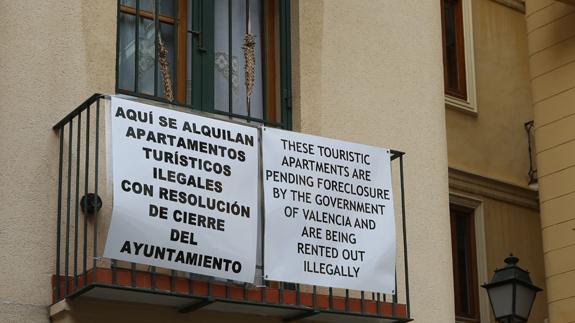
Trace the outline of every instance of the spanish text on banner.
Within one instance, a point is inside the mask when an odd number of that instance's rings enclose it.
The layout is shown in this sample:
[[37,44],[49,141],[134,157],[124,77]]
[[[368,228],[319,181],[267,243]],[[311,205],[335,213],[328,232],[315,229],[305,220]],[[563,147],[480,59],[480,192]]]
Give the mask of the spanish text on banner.
[[111,116],[113,187],[114,200],[113,214],[104,252],[105,257],[246,282],[253,282],[255,276],[258,217],[258,134],[257,129],[113,97]]

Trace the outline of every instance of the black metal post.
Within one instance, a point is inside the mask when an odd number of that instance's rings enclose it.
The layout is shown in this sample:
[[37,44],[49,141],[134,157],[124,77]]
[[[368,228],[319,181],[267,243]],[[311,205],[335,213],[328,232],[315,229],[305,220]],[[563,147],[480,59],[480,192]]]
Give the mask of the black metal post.
[[[99,153],[99,126],[100,104],[100,99],[97,99],[96,104],[96,115],[95,120],[96,123],[95,128],[95,151],[94,174],[94,190],[93,205],[97,205],[98,189]],[[93,215],[93,269],[92,267],[93,275],[93,282],[95,283],[97,280],[97,237],[98,221],[97,208]]]
[[232,30],[233,32],[232,23],[232,0],[228,0],[228,117],[233,113],[233,86],[232,81],[233,77],[233,62],[232,49],[233,45],[232,42],[233,36]]
[[134,76],[135,80],[134,85],[134,92],[139,93],[139,72],[140,38],[140,0],[136,0],[136,4],[135,33],[134,66]]
[[[154,87],[154,96],[158,96],[159,91],[158,88],[158,79],[159,47],[160,27],[159,13],[160,9],[160,0],[154,0],[154,83],[153,81]],[[165,92],[164,95],[165,97]]]
[[68,160],[67,183],[66,210],[65,249],[65,287],[64,296],[68,296],[69,282],[69,251],[70,243],[69,239],[70,229],[70,219],[71,183],[72,159],[72,141],[73,125],[73,121],[71,120],[68,125]]
[[403,234],[403,241],[404,263],[404,275],[405,283],[406,301],[407,317],[410,317],[410,302],[409,279],[408,251],[407,239],[406,218],[405,195],[404,173],[404,169],[403,158],[404,154],[402,153],[399,159],[400,165],[400,176],[401,198],[402,226]]
[[[86,137],[85,158],[84,181],[84,196],[87,196],[88,192],[89,182],[89,172],[90,140],[90,109],[91,103],[88,103],[86,110]],[[84,286],[86,286],[87,282],[87,214],[84,214],[83,221],[83,264]],[[88,198],[84,198],[84,210],[88,210]]]
[[316,300],[317,294],[317,286],[315,285],[313,285],[312,300],[312,307],[315,309],[317,306],[317,298]]
[[345,289],[345,311],[348,312],[349,310],[349,289]]
[[331,310],[333,307],[333,288],[331,287],[329,287],[329,309]]
[[300,299],[301,295],[300,294],[300,284],[298,284],[300,283],[296,284],[296,305],[300,305],[301,300]]
[[132,287],[136,287],[136,263],[132,263],[134,262],[130,263],[130,269],[131,285]]
[[56,300],[59,300],[61,292],[60,287],[60,267],[61,245],[61,220],[62,198],[62,187],[63,165],[63,141],[64,133],[63,128],[59,128],[59,164],[58,187],[57,215],[56,236],[56,274],[55,278],[56,290]]
[[78,222],[79,200],[79,193],[80,187],[79,183],[80,171],[80,153],[81,131],[81,112],[78,116],[77,126],[76,155],[76,173],[75,184],[76,188],[75,197],[74,223],[74,257],[73,261],[74,271],[74,290],[76,290],[78,286],[78,274],[77,270],[78,258]]

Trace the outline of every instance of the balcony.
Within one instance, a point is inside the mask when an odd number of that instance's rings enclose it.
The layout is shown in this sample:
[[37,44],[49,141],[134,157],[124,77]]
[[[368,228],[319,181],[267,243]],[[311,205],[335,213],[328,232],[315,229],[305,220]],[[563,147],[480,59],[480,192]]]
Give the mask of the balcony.
[[108,167],[106,121],[110,107],[110,96],[94,94],[53,127],[59,138],[59,151],[56,222],[56,249],[55,272],[52,278],[53,306],[81,298],[88,298],[158,305],[173,309],[177,313],[187,313],[195,311],[215,311],[242,314],[256,314],[286,321],[309,319],[320,322],[411,322],[410,314],[406,227],[406,214],[404,202],[403,171],[403,152],[392,152],[392,168],[396,197],[397,260],[395,294],[387,294],[263,280],[263,254],[259,253],[256,280],[255,284],[240,283],[233,281],[111,259],[106,259],[102,255],[110,221],[113,197]]

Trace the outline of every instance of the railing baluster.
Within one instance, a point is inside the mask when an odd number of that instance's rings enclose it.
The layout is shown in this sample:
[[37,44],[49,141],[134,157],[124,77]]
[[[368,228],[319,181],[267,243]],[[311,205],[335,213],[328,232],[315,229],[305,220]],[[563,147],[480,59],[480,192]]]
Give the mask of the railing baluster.
[[151,268],[151,286],[152,290],[155,290],[156,288],[156,268],[157,267],[153,266]]
[[74,223],[74,266],[74,290],[76,290],[78,286],[78,274],[77,270],[78,256],[78,222],[79,200],[79,195],[80,187],[79,183],[80,171],[80,154],[81,132],[81,112],[78,116],[77,128],[76,153],[76,175],[75,184],[76,188],[75,197]]
[[[250,0],[245,0],[246,6],[246,13],[245,32],[246,34],[251,33],[251,28],[250,23],[251,25],[250,18]],[[246,88],[246,106],[247,116],[251,118],[251,99],[249,95],[248,97],[247,86]],[[247,65],[248,63],[246,60],[245,64]]]
[[[89,171],[90,139],[90,111],[91,103],[88,103],[86,110],[86,142],[85,153],[84,186],[84,195],[86,198],[84,198],[84,210],[88,211],[88,199],[87,197],[89,184]],[[87,284],[87,222],[87,212],[83,218],[83,264],[84,286],[88,285]]]
[[117,269],[118,267],[117,260],[113,259],[111,261],[111,265],[112,283],[113,285],[117,285],[118,284],[117,279]]
[[68,158],[67,185],[67,195],[66,199],[67,203],[66,210],[66,228],[65,232],[66,236],[65,241],[65,288],[64,295],[67,296],[69,287],[69,247],[70,241],[69,237],[70,231],[70,217],[71,183],[72,159],[72,142],[73,124],[73,120],[71,120],[68,125]]
[[176,277],[176,270],[171,270],[170,279],[170,291],[173,292],[175,291]]
[[407,244],[406,221],[405,194],[404,179],[403,156],[405,154],[401,154],[399,159],[400,165],[400,176],[401,198],[401,204],[402,220],[403,240],[404,262],[404,273],[405,285],[406,301],[407,317],[410,317],[410,305],[409,282],[409,276],[408,255]]
[[332,310],[333,306],[333,288],[331,287],[329,287],[329,309]]
[[315,309],[317,306],[317,298],[316,300],[317,294],[317,286],[315,285],[313,285],[312,296],[312,307]]
[[262,119],[267,122],[268,116],[267,110],[269,107],[267,104],[267,92],[268,88],[267,84],[268,80],[266,79],[267,71],[267,61],[266,38],[267,32],[266,25],[264,20],[264,16],[267,11],[266,6],[267,1],[263,0],[260,0],[259,5],[260,11],[259,9],[260,14],[258,18],[259,20],[260,32],[261,38],[260,36],[261,60],[261,66],[262,94],[262,99],[261,103],[262,111]]
[[136,287],[136,263],[133,263],[133,261],[130,265],[130,269],[131,285],[132,287]]
[[226,298],[230,298],[230,287],[229,285],[233,282],[230,280],[226,280],[225,289],[225,296]]
[[[158,59],[159,49],[159,40],[158,38],[160,34],[160,22],[159,18],[160,6],[160,0],[154,0],[154,84],[154,96],[158,96],[159,91],[158,88],[158,65],[159,57]],[[164,92],[164,98],[166,95]]]
[[[122,1],[118,0],[116,6],[116,43],[118,47],[120,46],[121,20],[121,2]],[[115,61],[115,81],[116,87],[120,87],[120,71],[119,73],[120,67],[120,54],[121,50],[119,48],[116,50]]]
[[211,298],[212,296],[212,285],[211,280],[212,282],[212,277],[209,277],[208,280],[208,297]]
[[135,79],[134,86],[134,92],[139,94],[139,65],[140,37],[139,32],[140,34],[140,0],[136,0],[136,4],[135,39],[135,43],[134,56],[135,60],[134,67],[134,75]]
[[279,0],[279,10],[280,48],[280,93],[279,93],[281,102],[280,109],[281,113],[280,118],[283,129],[291,129],[292,122],[291,119],[291,67],[290,69],[291,61],[291,55],[290,50],[291,46],[290,35],[291,24],[289,12],[290,12],[290,0]]
[[397,271],[395,274],[395,290],[393,291],[392,298],[392,316],[395,317],[396,315],[396,310],[397,312],[396,306],[398,302],[398,298],[397,293],[398,295],[397,280]]
[[59,164],[58,187],[57,215],[56,238],[56,275],[55,279],[56,289],[56,300],[60,300],[61,291],[60,282],[60,269],[61,247],[61,220],[62,198],[62,187],[63,165],[63,144],[64,130],[62,126],[59,130]]
[[376,306],[376,312],[379,316],[380,312],[380,299],[381,295],[378,291],[377,295]]
[[265,279],[263,282],[263,286],[261,287],[262,291],[261,296],[262,294],[262,298],[261,302],[265,304],[266,302],[266,295],[267,285]]
[[[99,154],[99,126],[100,104],[100,99],[97,99],[96,103],[95,132],[95,146],[94,177],[94,191],[93,204],[91,205],[97,206],[98,189]],[[93,224],[93,283],[97,282],[97,245],[98,219],[97,210],[95,207],[93,217],[94,217]]]
[[300,299],[300,284],[296,284],[296,305],[300,305],[301,300]]
[[283,302],[283,293],[284,287],[283,282],[279,282],[278,295],[278,304],[282,304]]
[[170,274],[170,291],[173,293],[176,289],[176,271],[174,270],[172,270]]
[[228,0],[228,59],[228,116],[231,116],[233,112],[233,86],[232,81],[233,71],[232,40],[233,39],[232,32],[232,0]]

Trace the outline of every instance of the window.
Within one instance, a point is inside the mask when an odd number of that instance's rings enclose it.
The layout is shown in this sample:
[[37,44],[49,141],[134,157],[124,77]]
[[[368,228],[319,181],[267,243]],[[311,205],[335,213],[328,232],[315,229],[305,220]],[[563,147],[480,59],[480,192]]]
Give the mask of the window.
[[291,128],[291,97],[289,21],[289,0],[118,0],[118,39],[116,92],[161,101],[168,101],[191,108],[286,128]]
[[443,40],[444,83],[446,99],[446,105],[476,112],[475,77],[473,53],[473,45],[471,25],[471,4],[470,0],[441,0]]
[[463,38],[463,28],[461,0],[446,0],[442,2],[443,4],[443,26],[444,70],[444,78],[445,92],[450,95],[465,100],[467,99],[466,81],[465,77],[466,73],[464,64],[465,60]]
[[451,205],[450,210],[451,231],[452,245],[452,257],[453,261],[455,308],[456,322],[480,322],[479,294],[478,290],[477,267],[477,260],[475,241],[475,223],[473,210]]

